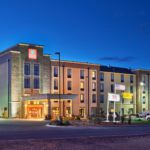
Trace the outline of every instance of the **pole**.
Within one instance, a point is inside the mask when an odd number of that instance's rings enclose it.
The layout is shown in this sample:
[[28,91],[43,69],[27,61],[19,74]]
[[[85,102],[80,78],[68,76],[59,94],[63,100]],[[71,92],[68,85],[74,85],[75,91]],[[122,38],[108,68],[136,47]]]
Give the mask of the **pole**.
[[149,96],[149,72],[148,75],[148,110],[150,110],[149,103],[150,105]]
[[60,83],[60,52],[58,54],[59,58],[59,110],[60,112],[59,113],[61,117],[61,107],[60,94],[61,87],[60,86],[61,86]]
[[88,108],[86,109],[88,109],[87,113],[88,111],[87,116],[88,118],[90,114],[89,111],[89,106],[90,108],[89,104],[90,105],[89,103],[90,93],[89,89],[90,90],[89,84],[90,85],[89,81],[90,83],[89,78],[89,70],[90,68],[88,66],[88,77],[87,75],[88,81]]
[[123,96],[122,95],[123,93],[121,91],[121,106],[120,115],[122,118],[123,114],[123,109],[122,111],[123,107]]
[[[114,102],[114,107],[113,118],[113,122],[115,122],[115,100]],[[114,87],[115,89],[115,95],[116,93],[116,87]],[[116,85],[116,84],[115,83],[115,85]]]
[[109,100],[107,98],[107,117],[106,122],[109,122]]
[[114,109],[113,118],[113,122],[115,122],[115,107],[116,109],[115,100],[114,102]]

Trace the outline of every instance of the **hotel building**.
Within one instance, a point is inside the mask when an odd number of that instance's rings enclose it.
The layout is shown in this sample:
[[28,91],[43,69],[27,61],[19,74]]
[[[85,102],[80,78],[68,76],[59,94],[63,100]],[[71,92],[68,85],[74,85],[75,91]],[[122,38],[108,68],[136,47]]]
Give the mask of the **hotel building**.
[[63,116],[70,117],[74,115],[76,116],[78,115],[82,118],[86,118],[89,116],[98,114],[99,108],[98,110],[99,94],[99,85],[97,81],[99,78],[99,65],[84,63],[64,61],[51,60],[50,56],[43,54],[43,46],[39,45],[27,44],[20,43],[15,46],[8,49],[0,53],[0,76],[2,80],[0,80],[0,117],[10,117],[33,118],[45,118],[45,116],[50,116],[54,118],[58,116]]
[[[52,60],[50,56],[43,53],[43,46],[39,45],[21,43],[1,52],[0,53],[0,117],[34,118],[43,118],[51,116],[53,118],[60,116],[70,117],[75,116],[79,116],[84,119],[88,118],[90,116],[94,116],[98,114],[107,112],[108,93],[115,93],[121,95],[121,101],[116,103],[116,112],[126,114],[135,114],[142,111],[150,110],[150,97],[149,93],[150,89],[150,70],[136,70],[134,71],[130,69],[108,66],[78,62],[57,60]],[[125,91],[115,91],[115,84],[121,85],[125,86]],[[131,94],[133,98],[123,98],[123,92]],[[114,103],[110,102],[109,112],[113,111]],[[60,57],[60,52],[56,54]]]
[[137,70],[135,71],[136,75],[137,87],[137,112],[142,112],[148,110],[150,110],[150,93],[149,95],[150,91],[150,70],[144,70],[140,69],[142,70]]
[[[120,113],[119,114],[123,113],[124,115],[129,114],[135,114],[136,112],[136,77],[135,73],[131,70],[126,68],[122,68],[109,66],[105,66],[101,65],[100,68],[100,77],[99,81],[100,87],[100,111],[106,113],[107,111],[107,105],[108,97],[108,93],[115,93],[120,95],[121,99],[121,101],[120,102],[116,102],[116,112]],[[115,84],[122,85],[126,86],[125,87],[125,91],[115,91]],[[122,96],[123,92],[125,92],[133,94],[133,95],[132,99],[124,99]],[[114,108],[114,102],[110,102],[109,105],[109,112],[112,112]]]

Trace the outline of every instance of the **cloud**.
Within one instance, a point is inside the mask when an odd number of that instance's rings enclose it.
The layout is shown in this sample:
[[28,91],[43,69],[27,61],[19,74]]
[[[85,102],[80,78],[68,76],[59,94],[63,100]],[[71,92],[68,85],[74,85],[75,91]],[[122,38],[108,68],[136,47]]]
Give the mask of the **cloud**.
[[125,57],[102,57],[97,59],[100,61],[106,61],[119,62],[130,62],[134,60],[136,58],[131,56],[127,56]]

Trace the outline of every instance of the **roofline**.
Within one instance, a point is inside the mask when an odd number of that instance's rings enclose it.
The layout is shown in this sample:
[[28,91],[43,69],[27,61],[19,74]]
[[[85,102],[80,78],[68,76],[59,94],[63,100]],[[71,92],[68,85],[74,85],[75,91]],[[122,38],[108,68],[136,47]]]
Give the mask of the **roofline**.
[[150,70],[146,69],[137,69],[134,71],[143,71],[150,72]]
[[[95,64],[87,62],[83,62],[73,61],[65,60],[61,60],[60,62],[73,63],[83,64],[87,65],[91,65],[100,66],[100,64]],[[52,59],[51,61],[56,62],[60,61],[57,59]]]
[[15,45],[24,45],[29,46],[42,47],[43,49],[44,45],[35,44],[29,43],[19,43]]
[[23,46],[31,46],[43,48],[45,46],[36,44],[26,43],[18,43],[13,46],[9,47],[4,50],[0,51],[0,55],[6,52],[10,52],[9,51],[13,50],[13,48],[19,45],[21,46],[25,45]]

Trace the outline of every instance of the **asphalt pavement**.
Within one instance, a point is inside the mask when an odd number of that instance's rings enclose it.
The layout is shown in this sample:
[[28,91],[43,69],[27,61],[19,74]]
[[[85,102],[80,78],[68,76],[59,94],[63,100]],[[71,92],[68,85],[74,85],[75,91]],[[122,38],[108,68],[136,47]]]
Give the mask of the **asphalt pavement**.
[[49,127],[45,125],[49,122],[45,121],[35,121],[15,120],[0,120],[0,140],[15,140],[20,139],[18,140],[25,139],[67,139],[71,138],[88,137],[101,137],[120,136],[127,136],[146,135],[150,135],[150,125],[128,126],[120,126],[114,127],[116,126],[108,127],[101,126],[99,127]]

